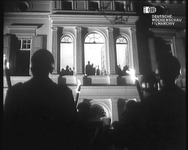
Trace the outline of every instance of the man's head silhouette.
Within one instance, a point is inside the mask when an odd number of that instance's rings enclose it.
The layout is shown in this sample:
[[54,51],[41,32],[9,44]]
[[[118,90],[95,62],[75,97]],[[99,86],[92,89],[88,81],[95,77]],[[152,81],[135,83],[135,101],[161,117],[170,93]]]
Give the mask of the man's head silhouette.
[[159,60],[157,63],[157,70],[156,70],[158,75],[160,76],[160,80],[161,79],[166,83],[174,83],[176,79],[180,74],[180,65],[179,60],[175,57],[171,55],[166,56],[164,59]]
[[31,59],[31,70],[33,74],[33,76],[42,76],[49,75],[50,72],[51,74],[53,70],[54,60],[53,56],[48,50],[44,49],[40,49],[36,51],[33,55]]

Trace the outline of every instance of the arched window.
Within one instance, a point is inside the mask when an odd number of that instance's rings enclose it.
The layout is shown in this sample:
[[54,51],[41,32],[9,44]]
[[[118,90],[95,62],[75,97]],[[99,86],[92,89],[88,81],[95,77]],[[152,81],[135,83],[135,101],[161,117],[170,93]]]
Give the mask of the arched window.
[[126,73],[125,71],[128,69],[129,65],[129,60],[130,62],[129,58],[128,43],[127,39],[125,37],[121,36],[117,38],[116,43],[116,54],[117,66],[119,71],[116,73],[120,74],[121,72],[121,75],[125,75]]
[[[74,69],[73,60],[73,41],[71,37],[67,35],[66,35],[61,38],[60,47],[60,67],[61,71],[62,69],[66,70],[67,68],[71,73]],[[65,74],[66,75],[69,73]]]
[[85,59],[85,67],[86,65],[85,73],[88,75],[105,75],[106,73],[106,63],[105,48],[105,44],[104,37],[100,34],[93,32],[92,31],[85,39],[84,49]]

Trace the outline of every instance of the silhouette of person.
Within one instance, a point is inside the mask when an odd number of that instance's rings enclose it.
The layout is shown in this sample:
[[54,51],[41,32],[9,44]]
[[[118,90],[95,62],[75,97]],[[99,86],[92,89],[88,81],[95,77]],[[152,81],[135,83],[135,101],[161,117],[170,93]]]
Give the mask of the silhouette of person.
[[65,71],[65,75],[69,75],[70,73],[70,69],[68,65],[67,64]]
[[90,61],[88,61],[88,64],[86,66],[86,74],[89,75],[87,76],[92,75],[93,71],[92,64],[91,66]]
[[175,150],[175,149],[184,150],[185,148],[185,92],[175,84],[175,80],[176,80],[180,73],[180,64],[177,58],[173,56],[168,52],[163,59],[158,60],[156,73],[157,73],[160,79],[160,89],[157,94],[153,94],[143,101],[142,107],[143,105],[144,114],[147,114],[147,118],[144,118],[147,124],[146,126],[148,130],[147,129],[148,137],[147,139],[150,144],[146,144],[145,147],[149,149],[153,148],[153,147],[157,146],[159,147],[154,149]]
[[122,76],[122,71],[120,65],[118,65],[116,66],[117,72],[117,74],[120,76]]
[[73,71],[70,67],[69,70],[69,75],[73,75]]
[[65,71],[64,68],[62,68],[59,74],[61,77],[65,75]]
[[82,102],[78,104],[77,108],[78,114],[77,112],[78,118],[78,119],[86,121],[88,121],[90,116],[90,105],[89,104],[85,102]]
[[123,68],[123,75],[127,75],[127,72],[125,72],[129,70],[129,68],[126,64]]
[[177,58],[176,58],[170,54],[166,54],[165,59],[160,59],[157,63],[157,73],[161,81],[161,87],[160,91],[154,93],[149,96],[145,97],[143,101],[134,103],[131,104],[124,117],[125,117],[124,121],[122,126],[117,127],[116,131],[113,136],[114,142],[126,147],[131,150],[133,149],[136,150],[169,150],[185,150],[185,92],[174,83],[179,74],[180,70],[180,64]]
[[15,150],[20,149],[48,149],[46,150],[58,149],[58,150],[63,148],[72,149],[74,144],[70,144],[72,139],[71,135],[72,129],[76,115],[76,110],[73,97],[72,92],[67,86],[62,85],[58,85],[52,81],[49,77],[49,73],[52,73],[53,69],[54,59],[52,54],[48,50],[44,49],[36,50],[31,59],[31,69],[33,76],[31,79],[23,83],[16,84],[9,89],[6,96],[4,110],[4,149],[10,149]]
[[97,66],[96,71],[96,75],[100,75],[100,71],[99,66]]
[[92,75],[95,75],[95,71],[96,67],[95,69],[94,64],[90,65],[92,66]]

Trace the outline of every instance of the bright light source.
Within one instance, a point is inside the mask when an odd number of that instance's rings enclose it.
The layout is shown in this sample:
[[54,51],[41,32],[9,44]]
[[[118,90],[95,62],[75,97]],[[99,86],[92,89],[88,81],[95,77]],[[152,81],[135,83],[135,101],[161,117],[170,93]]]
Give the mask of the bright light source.
[[134,69],[130,69],[126,71],[131,77],[131,78],[133,81],[134,83],[136,79],[137,81],[138,79],[135,74],[135,70]]
[[6,57],[5,53],[3,56],[3,60],[5,63],[6,68],[10,69],[9,68],[9,63],[6,58]]
[[76,93],[80,93],[80,90],[81,82],[78,78],[77,80],[77,84]]
[[9,62],[7,61],[6,67],[9,69]]
[[3,57],[3,61],[7,60],[6,59],[6,55],[4,53]]

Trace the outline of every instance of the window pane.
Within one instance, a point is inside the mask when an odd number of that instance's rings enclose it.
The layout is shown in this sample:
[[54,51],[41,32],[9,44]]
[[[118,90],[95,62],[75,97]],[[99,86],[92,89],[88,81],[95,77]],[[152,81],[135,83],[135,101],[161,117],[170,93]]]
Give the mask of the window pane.
[[21,44],[20,50],[30,50],[31,48],[31,39],[22,39],[20,40]]
[[120,66],[122,70],[124,66],[127,65],[128,65],[128,56],[127,52],[128,54],[127,49],[127,45],[125,44],[117,44],[116,49],[117,47],[117,65],[121,65]]
[[[119,37],[116,41],[116,49],[117,69],[119,70],[117,70],[118,72],[116,72],[120,75],[125,75],[126,73],[126,69],[128,69],[129,65],[129,54],[127,40],[123,37]],[[122,72],[119,72],[120,70]]]
[[[86,70],[86,65],[88,64],[88,60],[92,66],[92,67],[95,71],[90,74],[91,75],[106,75],[106,56],[104,42],[104,37],[97,33],[92,33],[88,35],[85,40],[84,50],[85,50],[85,68]],[[97,73],[96,71],[97,69]]]
[[72,69],[73,69],[73,44],[68,44],[62,43],[61,46],[60,57],[61,63],[60,67],[61,67],[60,69],[64,68],[65,69],[67,65]]
[[85,40],[85,43],[104,43],[104,39],[100,34],[94,33],[92,33],[88,35]]
[[69,36],[65,36],[61,39],[60,50],[60,70],[62,70],[62,69],[66,70],[66,67],[72,70],[74,69],[73,60],[73,45],[72,40]]

